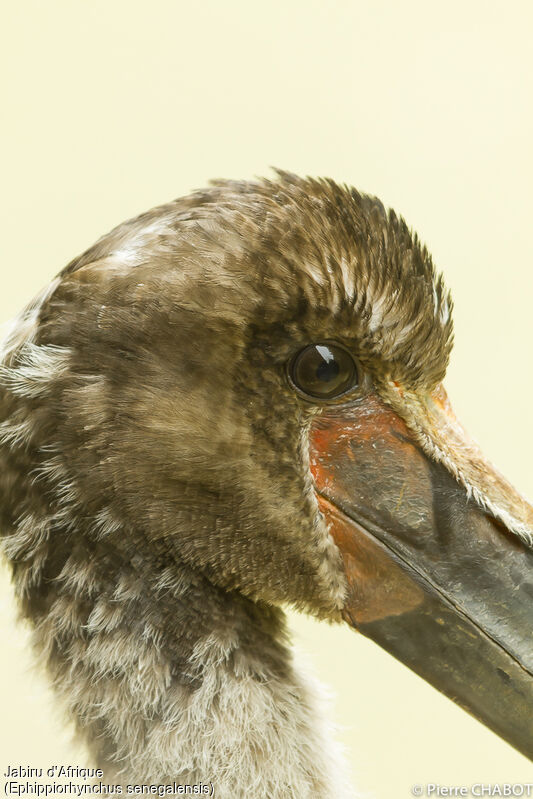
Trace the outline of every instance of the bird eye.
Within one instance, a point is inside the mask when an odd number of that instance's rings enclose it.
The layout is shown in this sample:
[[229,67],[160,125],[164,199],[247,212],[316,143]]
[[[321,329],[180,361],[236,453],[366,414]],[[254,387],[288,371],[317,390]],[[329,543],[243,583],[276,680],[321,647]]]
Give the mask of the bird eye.
[[293,385],[303,393],[317,399],[328,400],[338,397],[358,385],[358,371],[354,360],[348,352],[340,346],[329,343],[318,343],[307,346],[296,355],[291,364],[289,372]]

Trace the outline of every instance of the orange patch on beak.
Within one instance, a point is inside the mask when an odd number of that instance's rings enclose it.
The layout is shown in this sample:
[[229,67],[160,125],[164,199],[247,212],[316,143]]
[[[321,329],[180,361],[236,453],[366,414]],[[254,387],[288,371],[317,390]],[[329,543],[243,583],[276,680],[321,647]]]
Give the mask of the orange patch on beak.
[[474,484],[485,501],[505,506],[514,518],[525,519],[532,510],[484,459],[457,421],[441,387],[429,398],[397,393],[391,400],[402,416],[373,394],[347,405],[326,408],[313,421],[309,436],[310,465],[319,506],[342,557],[348,588],[342,618],[405,663],[533,760],[533,598],[532,594],[533,550],[479,506],[461,483]]
[[424,594],[422,590],[391,557],[389,552],[362,527],[342,514],[336,507],[322,496],[317,495],[319,507],[327,520],[329,529],[342,555],[348,586],[348,593],[343,614],[344,619],[354,627],[358,627],[363,623],[401,614],[413,609],[422,603]]

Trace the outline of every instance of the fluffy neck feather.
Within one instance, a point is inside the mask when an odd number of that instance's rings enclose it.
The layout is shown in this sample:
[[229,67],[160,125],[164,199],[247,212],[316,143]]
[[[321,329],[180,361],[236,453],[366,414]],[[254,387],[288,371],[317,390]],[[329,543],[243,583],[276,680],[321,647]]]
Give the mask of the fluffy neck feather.
[[45,442],[49,433],[47,420],[37,416],[32,401],[63,368],[60,354],[50,351],[46,367],[36,362],[4,374],[12,393],[3,396],[0,448],[1,525],[4,551],[10,561],[22,612],[33,623],[35,647],[51,675],[56,689],[110,782],[154,784],[179,783],[212,783],[219,799],[252,796],[256,799],[343,799],[352,795],[345,782],[342,765],[321,715],[320,688],[294,668],[282,611],[266,603],[250,601],[237,591],[224,591],[198,572],[161,551],[138,530],[127,529],[116,510],[106,506],[93,515],[83,511],[77,487],[63,459]]
[[57,590],[35,631],[36,648],[44,655],[56,686],[109,780],[127,783],[213,783],[216,795],[222,799],[243,796],[268,799],[348,797],[336,753],[331,749],[319,710],[319,696],[315,684],[294,670],[282,612],[220,590],[185,569],[163,567],[142,557],[142,564],[122,562],[116,552],[93,551],[83,564],[79,547],[70,556],[56,582]]

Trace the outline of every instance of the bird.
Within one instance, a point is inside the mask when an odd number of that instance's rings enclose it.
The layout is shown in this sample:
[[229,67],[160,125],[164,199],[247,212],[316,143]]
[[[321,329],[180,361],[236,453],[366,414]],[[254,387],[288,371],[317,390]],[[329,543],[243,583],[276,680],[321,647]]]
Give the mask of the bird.
[[62,703],[103,774],[109,795],[127,784],[188,787],[186,792],[228,797],[342,799],[354,795],[341,752],[330,736],[320,685],[296,661],[284,614],[290,607],[331,623],[346,623],[378,643],[533,759],[532,623],[533,509],[486,459],[456,419],[442,384],[453,345],[452,299],[425,246],[404,220],[374,197],[327,178],[302,177],[279,169],[272,178],[218,181],[120,224],[73,261],[16,317],[2,344],[0,374],[0,530],[21,614],[31,624],[33,645]]

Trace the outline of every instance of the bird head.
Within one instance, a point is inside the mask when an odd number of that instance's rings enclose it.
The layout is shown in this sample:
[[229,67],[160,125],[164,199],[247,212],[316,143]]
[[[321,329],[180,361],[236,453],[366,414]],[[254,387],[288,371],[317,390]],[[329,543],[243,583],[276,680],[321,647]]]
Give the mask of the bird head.
[[[215,182],[212,187],[156,209],[116,228],[69,265],[27,313],[6,345],[3,378],[10,415],[32,411],[32,444],[23,463],[37,477],[8,512],[12,520],[24,514],[29,490],[53,507],[58,526],[82,531],[81,549],[104,547],[142,566],[143,557],[155,557],[169,569],[177,562],[220,588],[266,603],[291,605],[322,618],[345,621],[382,645],[529,755],[533,755],[531,622],[533,510],[490,465],[456,420],[442,386],[452,344],[451,300],[425,249],[399,218],[376,199],[330,182],[280,173],[275,181]],[[61,570],[63,555],[48,556],[50,572]]]

